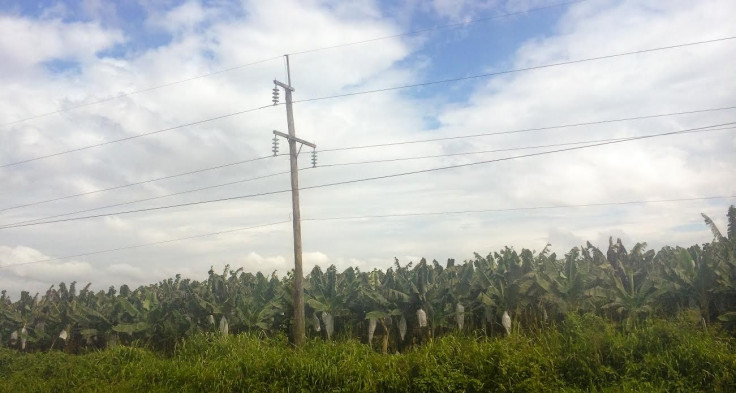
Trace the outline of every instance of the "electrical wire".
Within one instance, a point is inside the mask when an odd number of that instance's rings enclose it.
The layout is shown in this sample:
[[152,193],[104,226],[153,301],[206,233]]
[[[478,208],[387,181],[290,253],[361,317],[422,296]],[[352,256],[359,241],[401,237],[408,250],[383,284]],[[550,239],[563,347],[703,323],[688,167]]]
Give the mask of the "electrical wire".
[[466,135],[425,139],[365,145],[341,147],[318,150],[319,153],[350,150],[392,146],[421,143],[470,138],[521,133],[550,130],[554,129],[586,126],[647,119],[684,115],[701,113],[736,109],[736,106],[704,109],[661,114],[639,116],[633,117],[602,120],[578,123],[531,128]]
[[[565,148],[560,149],[481,161],[432,168],[350,180],[336,182],[303,187],[299,190],[307,190],[386,179],[411,175],[472,166],[544,155],[577,150],[638,140],[689,133],[711,128],[734,125],[736,121],[707,126],[663,133],[634,137],[618,140]],[[172,208],[192,206],[219,202],[243,199],[291,192],[291,189],[285,189],[230,197],[147,208],[70,218],[14,225],[1,226],[0,229],[6,229],[80,220],[103,217],[168,209]]]
[[181,241],[236,232],[247,230],[279,225],[290,222],[292,220],[288,220],[278,222],[234,229],[208,233],[162,241],[153,242],[121,247],[78,254],[54,258],[50,258],[20,263],[12,264],[0,265],[0,269],[19,266],[41,263],[73,258],[100,254],[138,248],[147,246],[164,244]]
[[[583,141],[531,146],[526,146],[470,152],[454,153],[385,159],[327,164],[321,165],[317,167],[306,167],[298,169],[302,171],[311,169],[382,163],[438,158],[482,154],[513,151],[544,148],[576,145],[605,142],[621,141],[631,137],[626,138],[613,138]],[[270,174],[203,187],[176,192],[163,195],[108,205],[49,216],[35,219],[16,222],[4,225],[9,227],[29,223],[49,220],[55,218],[63,217],[100,210],[154,200],[206,190],[263,179],[290,173],[289,170]],[[719,130],[725,130],[732,129],[735,127],[727,127],[723,128],[710,128],[691,132],[709,132]]]
[[124,202],[98,207],[60,214],[29,220],[8,224],[10,227],[23,224],[43,221],[54,218],[71,216],[72,215],[101,210],[143,202],[196,192],[223,187],[236,184],[240,184],[248,182],[290,173],[289,170],[265,175],[214,185],[181,191],[137,200]]
[[[16,120],[8,123],[0,124],[0,128],[40,118],[102,103],[179,84],[241,69],[247,67],[283,58],[283,56],[276,56],[238,65],[188,78],[183,79],[119,94],[114,96],[85,103],[49,112],[37,114],[26,118]],[[472,19],[466,22],[443,25],[434,27],[410,31],[398,34],[339,44],[289,53],[292,56],[349,46],[412,35],[420,34],[433,31],[465,27],[470,25],[502,18],[520,15],[583,2],[589,0],[578,0],[531,8],[525,11],[514,12],[476,19]]]
[[23,160],[0,165],[0,168],[9,167],[58,156],[64,155],[89,149],[135,139],[174,130],[222,119],[272,107],[274,105],[267,105],[258,107],[201,120],[184,124],[144,133],[134,135],[127,137],[94,144],[55,153],[45,155]]
[[[324,221],[358,220],[384,218],[392,218],[459,214],[482,213],[490,213],[535,210],[611,206],[621,206],[660,203],[668,203],[694,201],[722,199],[736,198],[736,194],[727,196],[715,196],[650,200],[577,204],[506,208],[485,209],[454,211],[424,212],[401,213],[374,215],[331,217],[303,218],[302,221],[309,221],[313,222]],[[48,258],[40,260],[11,264],[0,265],[0,269],[54,261],[138,248],[218,235],[251,229],[260,228],[285,224],[292,221],[288,220],[255,226],[208,233],[162,241],[134,245],[90,252],[54,258]]]
[[85,107],[111,101],[122,98],[167,87],[207,77],[228,72],[263,63],[281,58],[281,56],[264,59],[249,63],[243,64],[228,68],[180,80],[153,86],[132,91],[127,93],[123,93],[110,97],[72,106],[54,111],[42,113],[25,118],[16,120],[8,123],[0,124],[0,128],[28,121],[56,114],[58,114]]
[[405,213],[354,216],[330,217],[312,218],[303,218],[302,221],[320,221],[351,220],[385,218],[410,217],[417,216],[447,215],[458,214],[481,213],[504,212],[534,210],[550,209],[571,208],[597,207],[604,206],[619,206],[654,203],[664,203],[708,200],[736,198],[736,195],[729,195],[725,196],[716,196],[652,200],[634,201],[593,203],[581,204],[555,205],[551,205],[527,207],[505,208],[470,210],[431,212]]
[[[319,153],[359,149],[363,149],[431,142],[498,135],[550,130],[554,129],[574,127],[638,120],[720,111],[736,109],[736,105],[727,107],[711,108],[632,117],[602,120],[587,122],[523,129],[467,135],[406,141],[357,146],[349,146],[318,150]],[[152,179],[75,194],[34,202],[2,208],[0,212],[26,207],[77,197],[129,187],[208,171],[242,164],[274,157],[270,155],[252,159],[233,162],[210,167]],[[284,153],[277,156],[289,156]],[[322,167],[334,165],[319,165]],[[517,147],[509,150],[518,150]],[[544,147],[551,147],[554,145],[548,145]]]
[[698,45],[719,42],[736,39],[736,36],[731,36],[714,39],[673,45],[614,54],[567,61],[542,65],[500,71],[447,79],[397,86],[334,95],[293,101],[293,103],[301,103],[325,100],[337,98],[392,91],[417,87],[469,80],[514,73],[530,71],[561,66],[614,58],[632,55],[648,53]]
[[[269,155],[246,160],[238,161],[186,172],[150,179],[142,181],[125,184],[102,189],[98,189],[82,193],[74,194],[61,197],[18,205],[8,207],[0,209],[0,212],[37,205],[83,196],[109,191],[116,190],[129,187],[183,176],[205,172],[262,160],[275,157],[273,155]],[[276,156],[284,156],[289,154],[279,154]]]
[[[626,140],[631,137],[623,137],[621,138],[612,138],[562,143],[505,148],[468,152],[454,153],[408,157],[350,162],[327,164],[322,164],[317,167],[318,168],[344,166],[392,162],[407,161],[425,159],[436,158],[460,156],[504,152],[523,150],[565,146],[569,146],[593,143],[620,141]],[[702,130],[692,131],[692,133],[701,132],[708,132],[720,130],[731,130],[735,127],[724,127],[722,128],[711,128]]]
[[[736,36],[667,46],[589,58],[516,69],[441,80],[363,91],[293,101],[293,103],[302,103],[351,96],[376,93],[410,88],[445,83],[481,78],[505,74],[535,70],[598,60],[652,52],[672,49],[736,39]],[[259,107],[223,115],[164,129],[100,143],[19,161],[0,165],[0,168],[17,165],[89,149],[173,130],[246,113],[273,107],[275,105],[266,105]]]

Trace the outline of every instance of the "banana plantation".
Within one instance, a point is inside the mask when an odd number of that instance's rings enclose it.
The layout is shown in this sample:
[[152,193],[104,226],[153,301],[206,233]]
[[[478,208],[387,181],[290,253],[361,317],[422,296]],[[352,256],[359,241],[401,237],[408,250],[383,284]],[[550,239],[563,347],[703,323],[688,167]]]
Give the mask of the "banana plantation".
[[[714,237],[710,243],[683,248],[665,247],[658,251],[648,250],[645,242],[626,247],[620,240],[609,239],[608,249],[598,249],[589,242],[560,256],[546,248],[538,252],[507,248],[458,263],[452,258],[445,263],[423,260],[409,263],[396,260],[392,269],[365,272],[350,268],[339,273],[333,265],[325,269],[316,266],[306,277],[305,286],[308,335],[325,339],[354,338],[380,352],[393,353],[424,344],[448,333],[499,336],[542,330],[559,325],[568,314],[594,314],[613,323],[623,332],[635,330],[649,317],[672,317],[683,312],[697,312],[704,327],[717,326],[736,334],[736,206],[727,211],[728,227],[724,235],[707,216],[703,216]],[[223,335],[245,333],[263,338],[289,333],[292,317],[292,275],[281,277],[226,268],[221,272],[209,271],[209,278],[200,282],[178,276],[155,284],[132,289],[125,285],[96,292],[75,283],[54,285],[42,294],[23,293],[14,300],[3,291],[0,300],[0,345],[27,352],[58,350],[75,353],[90,349],[135,344],[169,352],[185,338],[203,332]]]

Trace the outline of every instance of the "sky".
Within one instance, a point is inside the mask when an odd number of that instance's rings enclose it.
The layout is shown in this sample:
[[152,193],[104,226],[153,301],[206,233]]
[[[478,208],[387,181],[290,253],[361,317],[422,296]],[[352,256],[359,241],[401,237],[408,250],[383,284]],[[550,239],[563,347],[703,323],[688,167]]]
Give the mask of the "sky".
[[[283,274],[293,267],[288,141],[280,139],[279,156],[271,157],[272,130],[287,132],[285,105],[270,105],[274,79],[287,82],[284,54],[289,54],[296,135],[317,145],[317,168],[310,168],[312,149],[304,145],[299,156],[304,269],[351,266],[364,271],[426,259],[462,261],[507,247],[540,251],[549,243],[558,256],[588,241],[605,250],[611,235],[629,246],[646,241],[650,249],[707,243],[714,238],[699,213],[706,213],[725,231],[727,206],[736,203],[736,135],[734,128],[665,136],[558,152],[585,142],[652,135],[736,122],[736,62],[736,38],[736,3],[728,0],[618,1],[489,0],[379,1],[314,0],[238,1],[232,0],[0,1],[0,288],[15,296],[22,290],[42,291],[61,282],[92,283],[93,288],[146,285],[177,275],[204,280],[210,267]],[[653,51],[645,50],[720,39],[724,40]],[[92,215],[103,216],[43,224],[37,223]],[[223,165],[220,169],[173,176]],[[33,220],[36,225],[8,227]]]

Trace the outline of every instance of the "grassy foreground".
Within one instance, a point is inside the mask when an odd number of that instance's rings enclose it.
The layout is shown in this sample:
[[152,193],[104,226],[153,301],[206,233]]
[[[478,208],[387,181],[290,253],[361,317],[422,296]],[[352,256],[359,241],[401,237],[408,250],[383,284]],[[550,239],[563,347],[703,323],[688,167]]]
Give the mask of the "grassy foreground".
[[533,392],[543,391],[730,392],[736,391],[736,353],[733,339],[711,332],[705,332],[693,321],[652,321],[630,333],[621,333],[610,324],[592,315],[581,316],[569,316],[558,329],[546,329],[535,334],[521,333],[501,338],[481,338],[458,335],[446,336],[402,354],[383,355],[356,340],[340,340],[326,343],[321,340],[310,340],[302,350],[293,351],[284,336],[262,339],[249,335],[228,336],[199,335],[187,339],[170,355],[162,355],[143,348],[119,347],[77,356],[58,352],[25,354],[0,348],[0,392],[172,391],[209,392],[221,391],[402,392],[466,391]]

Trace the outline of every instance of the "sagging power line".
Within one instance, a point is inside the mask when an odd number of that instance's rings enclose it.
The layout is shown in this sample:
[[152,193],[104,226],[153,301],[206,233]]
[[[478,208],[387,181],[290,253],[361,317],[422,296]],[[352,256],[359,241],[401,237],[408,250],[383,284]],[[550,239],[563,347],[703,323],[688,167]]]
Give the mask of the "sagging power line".
[[697,110],[677,112],[662,114],[647,115],[631,117],[584,122],[558,125],[529,128],[501,131],[497,131],[485,133],[434,138],[375,144],[320,149],[319,153],[338,151],[375,148],[412,144],[471,138],[522,133],[557,129],[606,124],[611,123],[667,117],[701,113],[719,111],[736,109],[736,106],[727,106],[729,107],[712,108]]
[[[412,217],[467,214],[492,213],[535,210],[577,208],[612,206],[621,206],[698,201],[736,198],[736,195],[727,195],[723,196],[714,196],[649,200],[625,201],[559,205],[554,205],[485,209],[474,209],[455,211],[416,212],[353,216],[303,218],[302,221],[318,222],[323,221],[338,221]],[[272,223],[228,230],[207,233],[161,241],[132,245],[65,256],[11,264],[0,265],[0,269],[62,260],[138,248],[212,236],[280,225],[292,222],[287,220]]]
[[[399,90],[424,86],[454,82],[496,76],[506,74],[530,71],[594,61],[633,55],[655,52],[736,39],[735,36],[673,45],[587,58],[508,70],[426,82],[368,90],[292,101],[295,103],[301,103],[353,96]],[[114,140],[108,141],[32,158],[0,165],[0,168],[13,166],[99,147],[161,133],[190,126],[204,123],[272,107],[272,104],[246,110],[222,115],[185,124]]]
[[77,152],[94,148],[132,140],[161,133],[214,121],[264,109],[272,107],[270,105],[264,105],[266,106],[257,107],[241,111],[226,114],[201,120],[166,128],[157,130],[134,135],[127,137],[98,143],[84,146],[72,149],[49,154],[0,165],[0,168],[14,166],[31,162],[59,156]]
[[542,65],[519,68],[493,72],[426,82],[361,91],[314,98],[295,101],[294,103],[301,103],[353,96],[385,92],[432,85],[463,81],[529,71],[576,64],[620,57],[675,49],[692,46],[719,42],[736,39],[736,36],[731,36],[714,39],[666,46],[627,52],[559,62]]
[[291,173],[288,171],[279,172],[243,179],[220,184],[190,189],[172,193],[130,201],[122,202],[99,207],[81,210],[54,215],[36,219],[27,220],[10,224],[7,226],[11,226],[48,220],[54,218],[71,216],[72,215],[96,211],[122,206],[175,196],[201,191],[209,190],[222,187],[254,181]]
[[[509,130],[467,135],[462,135],[446,137],[382,143],[378,144],[338,147],[319,150],[319,153],[360,149],[378,148],[392,146],[433,142],[500,135],[532,132],[575,127],[630,121],[677,116],[712,112],[736,109],[736,105],[727,107],[710,108],[639,116],[591,121],[522,129]],[[0,212],[26,207],[34,206],[61,200],[115,190],[148,183],[219,169],[274,157],[270,155],[246,160],[237,161],[171,175],[106,188],[29,203],[2,208]],[[352,165],[354,164],[335,164],[319,165],[323,167],[342,165]],[[558,145],[546,145],[541,147],[553,147]],[[503,149],[485,152],[507,151]],[[518,150],[522,148],[510,148],[509,150]],[[278,154],[278,156],[285,156],[288,154]]]
[[[587,144],[616,141],[622,141],[631,137],[623,137],[621,138],[612,138],[542,145],[527,146],[468,152],[394,158],[352,162],[346,162],[330,163],[317,166],[312,166],[300,168],[299,171],[322,168],[396,162],[473,155],[513,151]],[[70,212],[7,224],[4,226],[12,226],[29,223],[49,220],[55,218],[64,217],[138,203],[202,191],[269,178],[290,173],[289,171],[284,171],[207,186],[146,198],[118,203],[92,208]],[[694,131],[691,133],[704,132],[709,132],[721,130],[731,130],[735,127],[724,127],[722,128],[712,128]]]
[[200,169],[145,180],[131,183],[79,193],[50,199],[12,206],[4,208],[0,208],[0,212],[26,207],[39,205],[52,202],[99,193],[145,184],[195,174],[224,168],[243,164],[272,158],[275,157],[272,155],[228,163]]
[[[307,190],[386,179],[418,174],[486,164],[557,153],[615,144],[639,140],[692,133],[702,130],[735,125],[736,121],[663,133],[628,138],[605,142],[596,143],[582,146],[578,146],[514,156],[439,167],[391,174],[336,182],[304,187],[299,190]],[[190,206],[235,200],[292,192],[291,188],[287,189],[215,199],[133,210],[94,215],[22,224],[14,225],[0,226],[0,229],[7,229],[32,226],[55,223],[73,221],[119,215],[161,210],[173,208]]]
[[205,237],[225,234],[266,227],[274,226],[290,222],[290,220],[259,225],[220,231],[196,235],[173,239],[148,243],[126,246],[115,248],[82,253],[78,254],[55,258],[50,258],[28,262],[4,265],[0,265],[0,269],[16,266],[20,266],[60,260],[95,255],[105,253],[114,252],[143,247],[147,246],[164,244],[168,243]]

